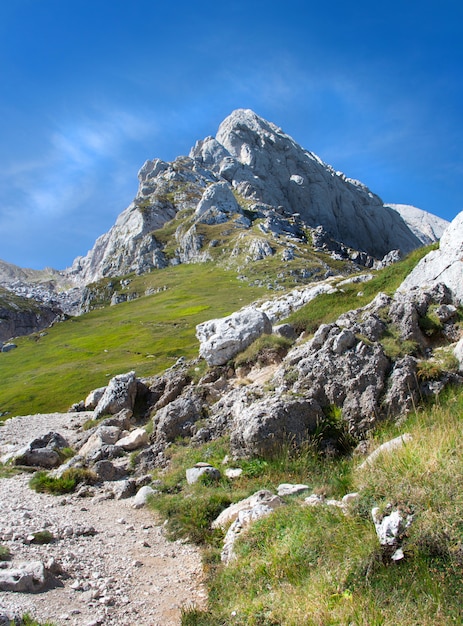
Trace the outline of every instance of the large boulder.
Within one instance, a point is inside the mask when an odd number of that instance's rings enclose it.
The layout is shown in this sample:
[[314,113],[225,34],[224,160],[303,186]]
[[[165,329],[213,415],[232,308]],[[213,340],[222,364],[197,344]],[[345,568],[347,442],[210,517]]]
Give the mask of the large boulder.
[[456,304],[463,304],[463,211],[455,217],[442,236],[439,249],[431,252],[423,258],[398,288],[399,292],[406,293],[415,288],[424,289],[429,289],[443,282],[451,291]]
[[200,355],[207,361],[208,365],[223,365],[246,348],[255,340],[263,334],[269,334],[273,331],[270,321],[266,314],[253,307],[247,307],[225,318],[211,320],[198,325],[196,329],[196,334],[200,342]]
[[163,441],[172,442],[179,437],[192,436],[192,427],[195,422],[203,417],[203,408],[201,400],[196,396],[194,392],[190,393],[186,392],[170,403],[155,413],[153,420],[154,428],[153,430],[155,439]]
[[19,451],[15,459],[15,464],[51,469],[57,467],[62,461],[59,451],[64,448],[69,447],[67,440],[58,433],[52,431],[31,441],[26,447]]
[[105,414],[115,414],[124,409],[133,409],[137,392],[137,382],[134,370],[130,372],[113,377],[110,381],[98,403],[95,409],[94,414],[95,419]]
[[42,561],[32,561],[31,562],[23,563],[16,567],[10,566],[0,569],[0,591],[6,591],[26,593],[34,593],[42,591],[46,588],[47,582],[49,577],[49,573]]
[[314,433],[319,423],[323,421],[324,415],[322,409],[314,399],[297,399],[289,397],[276,397],[270,396],[259,401],[242,410],[238,410],[231,427],[231,434],[230,445],[232,454],[236,457],[248,457],[253,456],[268,457],[277,452],[290,441],[297,444],[307,439],[308,435]]

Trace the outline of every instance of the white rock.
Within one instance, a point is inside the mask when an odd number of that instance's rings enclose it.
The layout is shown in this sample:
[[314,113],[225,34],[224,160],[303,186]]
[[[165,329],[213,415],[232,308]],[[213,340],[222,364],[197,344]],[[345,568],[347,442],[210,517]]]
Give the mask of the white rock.
[[208,321],[198,325],[196,329],[196,334],[200,342],[200,355],[206,360],[209,365],[220,365],[224,364],[246,348],[256,339],[265,333],[269,334],[272,330],[271,324],[266,314],[252,307],[247,307],[227,317]]
[[139,428],[132,431],[126,436],[118,440],[115,445],[120,447],[127,451],[135,450],[141,447],[147,443],[149,438],[149,434],[147,432],[144,428]]
[[278,486],[277,491],[278,496],[296,495],[304,492],[308,490],[310,486],[302,484],[293,484],[285,483]]
[[202,475],[207,475],[212,479],[217,481],[220,477],[220,471],[217,469],[209,465],[203,465],[199,467],[197,466],[186,470],[186,478],[188,484],[193,484],[197,482]]
[[459,370],[463,372],[463,336],[459,341],[454,349],[454,354],[457,359],[458,359],[459,363]]
[[83,446],[79,449],[79,455],[84,457],[87,456],[94,451],[98,449],[103,445],[114,445],[117,441],[120,435],[121,431],[117,426],[101,426],[94,432]]
[[242,475],[243,471],[241,468],[227,468],[225,471],[225,476],[230,479],[234,479],[238,478]]
[[360,470],[374,463],[374,462],[379,455],[383,453],[389,453],[400,448],[404,445],[412,440],[412,436],[408,433],[404,433],[404,434],[380,445],[380,446],[371,453],[359,467]]
[[219,516],[212,522],[211,527],[214,528],[224,528],[232,522],[234,522],[242,511],[250,510],[259,505],[264,505],[271,509],[275,509],[283,505],[283,502],[279,496],[273,494],[267,490],[260,490],[251,496],[245,499],[231,505],[221,512]]
[[150,496],[156,494],[156,491],[148,485],[144,485],[146,486],[141,487],[138,491],[134,497],[133,501],[132,506],[137,509],[145,506]]
[[452,292],[456,302],[463,305],[463,212],[460,212],[450,224],[442,236],[439,249],[431,252],[423,258],[398,288],[398,293],[406,293],[415,288],[425,289],[430,288],[440,283],[444,283]]

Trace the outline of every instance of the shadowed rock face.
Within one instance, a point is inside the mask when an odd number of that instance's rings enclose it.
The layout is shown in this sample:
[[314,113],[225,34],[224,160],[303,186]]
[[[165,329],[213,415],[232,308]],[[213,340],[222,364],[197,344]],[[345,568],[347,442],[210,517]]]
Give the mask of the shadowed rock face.
[[398,212],[383,205],[382,200],[361,183],[348,178],[323,162],[314,154],[305,150],[279,128],[248,110],[238,109],[222,122],[215,138],[209,137],[197,142],[188,157],[179,157],[170,164],[157,159],[145,163],[139,173],[139,188],[133,203],[120,215],[112,229],[99,238],[86,256],[77,258],[67,275],[79,284],[87,284],[102,278],[136,272],[141,273],[166,266],[169,262],[163,251],[163,245],[156,237],[156,231],[183,210],[190,211],[192,231],[183,230],[175,235],[179,245],[177,262],[194,262],[208,259],[194,230],[195,223],[216,224],[232,220],[241,213],[240,228],[250,228],[250,222],[242,213],[244,207],[233,197],[234,193],[255,207],[271,232],[282,224],[288,229],[289,219],[296,216],[302,226],[314,228],[322,225],[328,236],[350,248],[380,260],[392,250],[400,249],[404,254],[421,245],[421,241],[409,228]]

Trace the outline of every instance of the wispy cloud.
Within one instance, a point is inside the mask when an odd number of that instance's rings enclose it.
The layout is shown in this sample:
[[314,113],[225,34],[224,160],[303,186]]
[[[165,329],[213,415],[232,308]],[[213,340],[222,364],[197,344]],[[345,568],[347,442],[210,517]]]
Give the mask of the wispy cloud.
[[60,123],[50,131],[48,142],[39,159],[12,162],[2,175],[2,189],[7,187],[16,193],[9,195],[9,202],[3,202],[3,210],[7,210],[9,206],[19,212],[46,215],[63,215],[74,210],[77,206],[88,198],[97,183],[101,184],[101,169],[110,159],[115,169],[123,158],[127,145],[140,140],[156,131],[152,122],[123,111],[100,112],[92,118],[65,121]]

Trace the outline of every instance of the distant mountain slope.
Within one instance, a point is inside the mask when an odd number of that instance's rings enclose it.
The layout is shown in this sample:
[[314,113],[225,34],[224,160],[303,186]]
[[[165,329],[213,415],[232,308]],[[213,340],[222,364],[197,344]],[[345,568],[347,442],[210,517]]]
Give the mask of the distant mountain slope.
[[[286,260],[290,260],[295,242],[307,243],[311,230],[322,226],[328,237],[343,245],[379,260],[394,248],[406,253],[421,245],[421,241],[409,228],[398,212],[384,205],[380,198],[359,182],[350,179],[323,162],[314,154],[305,150],[279,128],[248,110],[238,109],[222,122],[215,138],[209,137],[197,142],[188,157],[180,157],[170,163],[156,159],[145,163],[139,173],[139,190],[133,202],[119,217],[109,232],[101,236],[87,255],[76,259],[68,273],[82,285],[107,277],[118,276],[132,272],[141,273],[173,263],[205,261],[213,258],[207,247],[215,240],[203,233],[206,227],[227,223],[234,229],[240,229],[244,238],[258,225],[260,242],[247,242],[251,248],[260,247],[261,253],[270,255],[273,242],[278,241],[289,249]],[[163,229],[167,223],[173,224],[168,233]]]
[[390,204],[385,205],[398,212],[412,231],[425,246],[436,241],[440,240],[445,229],[449,226],[449,222],[437,216],[410,205],[400,204]]

